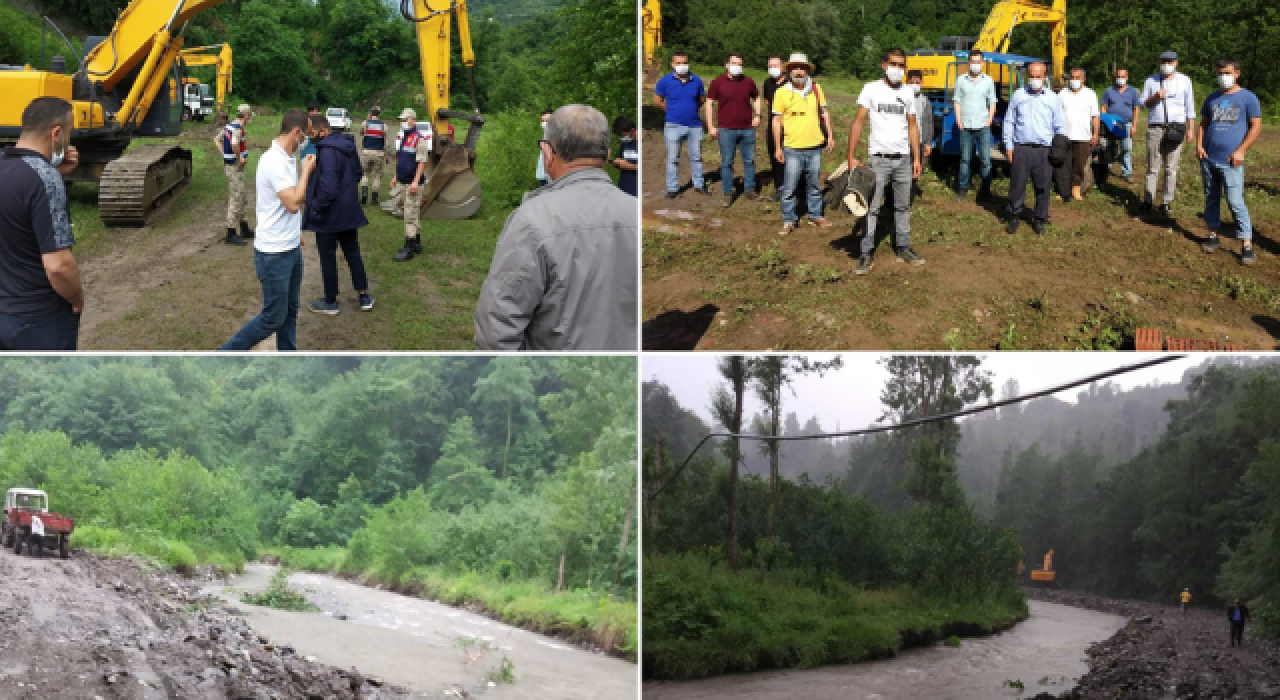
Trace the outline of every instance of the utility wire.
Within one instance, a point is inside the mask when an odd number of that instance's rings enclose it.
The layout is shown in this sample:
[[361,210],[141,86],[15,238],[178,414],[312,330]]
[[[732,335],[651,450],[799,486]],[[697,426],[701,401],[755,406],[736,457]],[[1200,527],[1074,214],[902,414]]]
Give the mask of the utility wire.
[[1065,383],[1014,397],[998,400],[943,414],[937,414],[909,420],[895,425],[875,426],[868,428],[816,434],[777,436],[722,432],[713,432],[704,437],[683,461],[672,476],[647,498],[652,501],[677,479],[692,458],[707,441],[715,437],[770,441],[787,441],[857,436],[898,430],[975,414],[1049,395],[1105,379],[1184,358],[1186,355],[1161,355],[1151,359],[1091,375]]

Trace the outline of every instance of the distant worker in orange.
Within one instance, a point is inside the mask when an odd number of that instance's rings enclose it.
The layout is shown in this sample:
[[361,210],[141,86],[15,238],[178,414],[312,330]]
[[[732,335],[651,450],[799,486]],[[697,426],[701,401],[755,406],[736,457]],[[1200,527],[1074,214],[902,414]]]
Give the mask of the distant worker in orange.
[[1187,611],[1191,597],[1191,595],[1187,587],[1180,595],[1181,604],[1180,607],[1183,613]]

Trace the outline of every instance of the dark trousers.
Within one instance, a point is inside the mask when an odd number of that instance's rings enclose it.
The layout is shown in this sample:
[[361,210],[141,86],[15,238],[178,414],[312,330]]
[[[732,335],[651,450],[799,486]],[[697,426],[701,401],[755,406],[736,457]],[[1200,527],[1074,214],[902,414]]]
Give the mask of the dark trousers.
[[358,241],[358,231],[354,229],[346,231],[325,233],[316,232],[317,248],[321,269],[324,292],[326,301],[336,301],[339,291],[339,278],[337,268],[337,247],[341,247],[349,269],[354,289],[358,292],[368,291],[368,283]]
[[1025,197],[1026,186],[1029,179],[1032,181],[1036,195],[1034,218],[1045,222],[1049,215],[1049,200],[1052,168],[1048,159],[1048,147],[1015,144],[1010,177],[1009,210],[1012,217],[1016,219],[1022,214]]
[[1230,623],[1231,642],[1232,646],[1243,644],[1242,637],[1243,637],[1244,623],[1243,621],[1236,621],[1232,620]]
[[1090,141],[1070,141],[1070,151],[1072,162],[1072,179],[1071,183],[1073,187],[1079,187],[1083,185],[1085,173],[1091,162],[1091,153],[1092,147]]
[[770,124],[766,129],[766,148],[768,152],[771,165],[771,171],[772,179],[776,189],[780,191],[785,180],[785,162],[777,160],[775,157],[776,144],[773,135],[773,131]]
[[76,351],[81,314],[72,312],[68,305],[63,309],[45,314],[29,316],[14,316],[0,314],[0,350],[15,351]]
[[278,351],[296,351],[297,327],[297,317],[300,304],[300,290],[304,267],[300,247],[280,253],[266,253],[255,250],[254,255],[255,268],[262,287],[263,305],[261,312],[251,320],[220,349],[234,351],[247,351],[274,333]]

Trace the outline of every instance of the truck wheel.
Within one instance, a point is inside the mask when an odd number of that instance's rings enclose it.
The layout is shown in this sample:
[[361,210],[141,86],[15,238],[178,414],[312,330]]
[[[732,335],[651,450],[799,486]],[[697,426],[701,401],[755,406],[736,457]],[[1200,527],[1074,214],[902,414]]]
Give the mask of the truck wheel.
[[63,559],[69,559],[69,536],[64,535],[60,537],[59,549],[60,557]]
[[15,555],[21,555],[23,542],[25,538],[20,532],[15,530],[12,534],[13,544],[13,548]]
[[43,558],[44,538],[41,536],[32,534],[30,542],[28,546],[28,553],[36,558]]

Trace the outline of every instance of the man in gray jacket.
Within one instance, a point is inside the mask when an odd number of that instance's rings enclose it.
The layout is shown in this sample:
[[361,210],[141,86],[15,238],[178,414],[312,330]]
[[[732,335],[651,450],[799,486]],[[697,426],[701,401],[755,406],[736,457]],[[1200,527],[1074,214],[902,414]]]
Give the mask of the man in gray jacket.
[[525,195],[524,202],[509,216],[499,239],[488,276],[482,288],[474,317],[477,350],[612,351],[637,350],[638,252],[638,215],[636,199],[617,189],[603,168],[609,157],[610,133],[605,115],[588,105],[569,105],[556,110],[548,121],[546,138],[540,142],[545,168],[553,183]]

